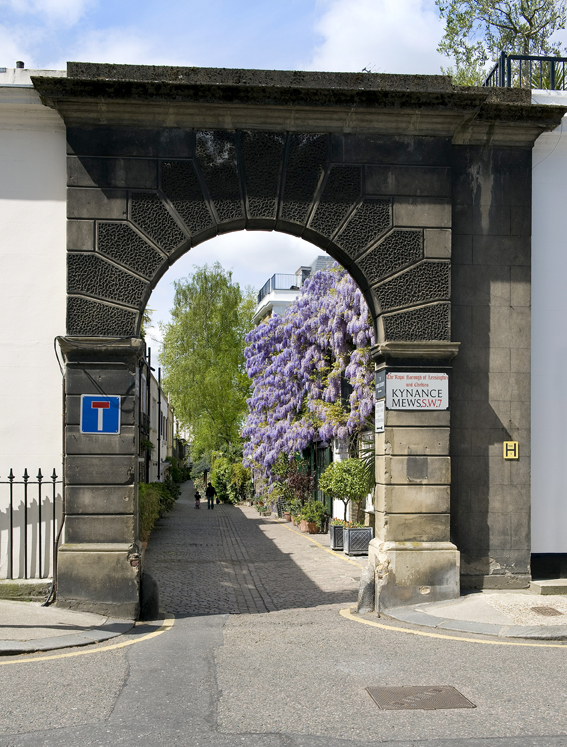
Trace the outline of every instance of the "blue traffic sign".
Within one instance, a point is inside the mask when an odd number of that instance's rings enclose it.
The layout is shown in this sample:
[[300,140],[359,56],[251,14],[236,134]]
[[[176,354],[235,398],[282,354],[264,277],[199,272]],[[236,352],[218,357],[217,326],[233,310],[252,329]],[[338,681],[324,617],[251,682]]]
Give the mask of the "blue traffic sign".
[[120,396],[103,396],[81,395],[81,433],[97,434],[120,434]]

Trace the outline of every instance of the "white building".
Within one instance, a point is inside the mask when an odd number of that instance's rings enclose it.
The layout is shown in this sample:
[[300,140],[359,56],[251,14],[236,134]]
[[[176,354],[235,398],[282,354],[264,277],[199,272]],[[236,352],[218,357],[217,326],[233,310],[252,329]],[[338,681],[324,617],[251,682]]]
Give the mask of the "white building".
[[168,466],[167,459],[173,456],[176,427],[174,410],[161,386],[161,373],[158,368],[158,378],[146,364],[140,371],[140,419],[142,430],[140,435],[139,468],[140,481],[145,482],[162,482],[167,474]]
[[319,255],[310,266],[302,266],[293,274],[275,274],[267,281],[259,292],[257,306],[253,321],[256,325],[274,315],[282,315],[292,302],[297,298],[304,283],[307,278],[317,272],[333,265],[334,261],[329,255]]
[[54,467],[61,476],[62,462],[62,411],[61,372],[57,358],[55,339],[65,328],[66,260],[66,141],[64,124],[57,113],[43,106],[29,79],[32,74],[65,76],[65,72],[0,68],[0,276],[3,282],[0,297],[0,314],[3,321],[0,338],[3,355],[0,364],[0,374],[3,385],[0,391],[0,454],[0,480],[6,480],[6,470],[12,468],[19,478],[25,468],[50,474]]
[[[567,387],[563,381],[567,368],[567,327],[565,323],[567,291],[567,222],[565,214],[567,198],[567,116],[555,131],[539,136],[533,151],[532,270],[531,422],[532,486],[532,553],[567,553]],[[537,103],[559,104],[567,107],[567,91],[539,91],[532,91],[532,100]]]
[[[66,136],[63,122],[57,113],[43,105],[31,82],[31,75],[66,77],[66,71],[35,70],[0,68],[0,276],[2,280],[0,299],[1,330],[0,397],[0,578],[24,576],[24,543],[28,538],[26,575],[37,578],[40,569],[38,551],[32,547],[32,536],[36,538],[39,518],[39,498],[41,494],[41,576],[52,573],[53,510],[53,470],[57,476],[55,487],[56,529],[60,524],[62,510],[63,434],[62,371],[55,338],[65,332],[66,262]],[[172,455],[175,418],[166,398],[158,393],[157,381],[152,377],[150,397],[151,414],[149,440],[153,445],[149,467],[149,480],[163,479],[167,457]],[[10,513],[12,518],[13,548],[9,540]],[[30,480],[27,487],[23,478],[25,469]],[[41,487],[36,478],[40,470],[43,477]],[[24,511],[27,515],[27,536],[24,530]],[[10,512],[10,481],[12,485],[12,508]]]

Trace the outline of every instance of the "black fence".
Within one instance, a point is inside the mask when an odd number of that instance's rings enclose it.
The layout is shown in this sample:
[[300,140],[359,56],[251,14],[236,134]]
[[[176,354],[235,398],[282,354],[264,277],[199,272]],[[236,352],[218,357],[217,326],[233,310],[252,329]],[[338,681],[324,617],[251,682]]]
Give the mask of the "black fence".
[[0,578],[11,579],[37,579],[48,578],[53,572],[57,534],[62,521],[62,500],[60,488],[62,482],[58,477],[54,468],[50,477],[44,477],[40,469],[34,479],[29,475],[26,468],[21,478],[17,479],[11,468],[6,480],[0,480]]
[[567,62],[567,58],[557,57],[518,55],[509,55],[503,52],[498,61],[484,82],[484,87],[499,87],[553,90],[566,90],[567,84],[565,66]]

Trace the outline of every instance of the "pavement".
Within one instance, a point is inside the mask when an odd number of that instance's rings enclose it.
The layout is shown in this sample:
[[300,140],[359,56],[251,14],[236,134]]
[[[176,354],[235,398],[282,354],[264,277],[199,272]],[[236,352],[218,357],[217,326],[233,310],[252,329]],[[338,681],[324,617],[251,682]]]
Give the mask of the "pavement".
[[534,594],[529,590],[469,592],[455,600],[387,609],[383,615],[398,621],[435,629],[516,639],[553,640],[558,641],[567,640],[567,595],[546,595]]
[[[343,613],[354,604],[365,558],[347,558],[328,549],[326,537],[303,535],[274,518],[261,517],[252,509],[227,506],[196,511],[192,504],[192,486],[188,484],[170,514],[160,520],[150,539],[144,566],[158,581],[163,609],[175,616],[174,622],[139,623],[115,640],[44,654],[0,658],[0,747],[134,747],[165,744],[176,747],[372,747],[567,747],[567,644],[554,641],[531,641],[436,629],[383,617],[345,617]],[[463,709],[382,711],[368,695],[367,687],[436,686],[451,685],[476,707]]]
[[13,655],[54,650],[64,648],[89,645],[95,642],[105,641],[124,634],[133,627],[135,621],[119,620],[89,613],[60,609],[56,607],[42,607],[40,603],[5,600],[0,600],[0,655]]

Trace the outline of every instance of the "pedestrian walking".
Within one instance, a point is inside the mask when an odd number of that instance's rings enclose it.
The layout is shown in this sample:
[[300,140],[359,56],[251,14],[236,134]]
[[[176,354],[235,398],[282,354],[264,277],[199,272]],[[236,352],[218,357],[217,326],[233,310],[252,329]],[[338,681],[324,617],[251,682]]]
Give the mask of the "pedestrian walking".
[[209,481],[205,492],[207,499],[207,509],[214,509],[214,501],[216,494],[216,490]]
[[200,509],[201,494],[200,494],[198,490],[196,490],[195,495],[195,507],[196,509]]

